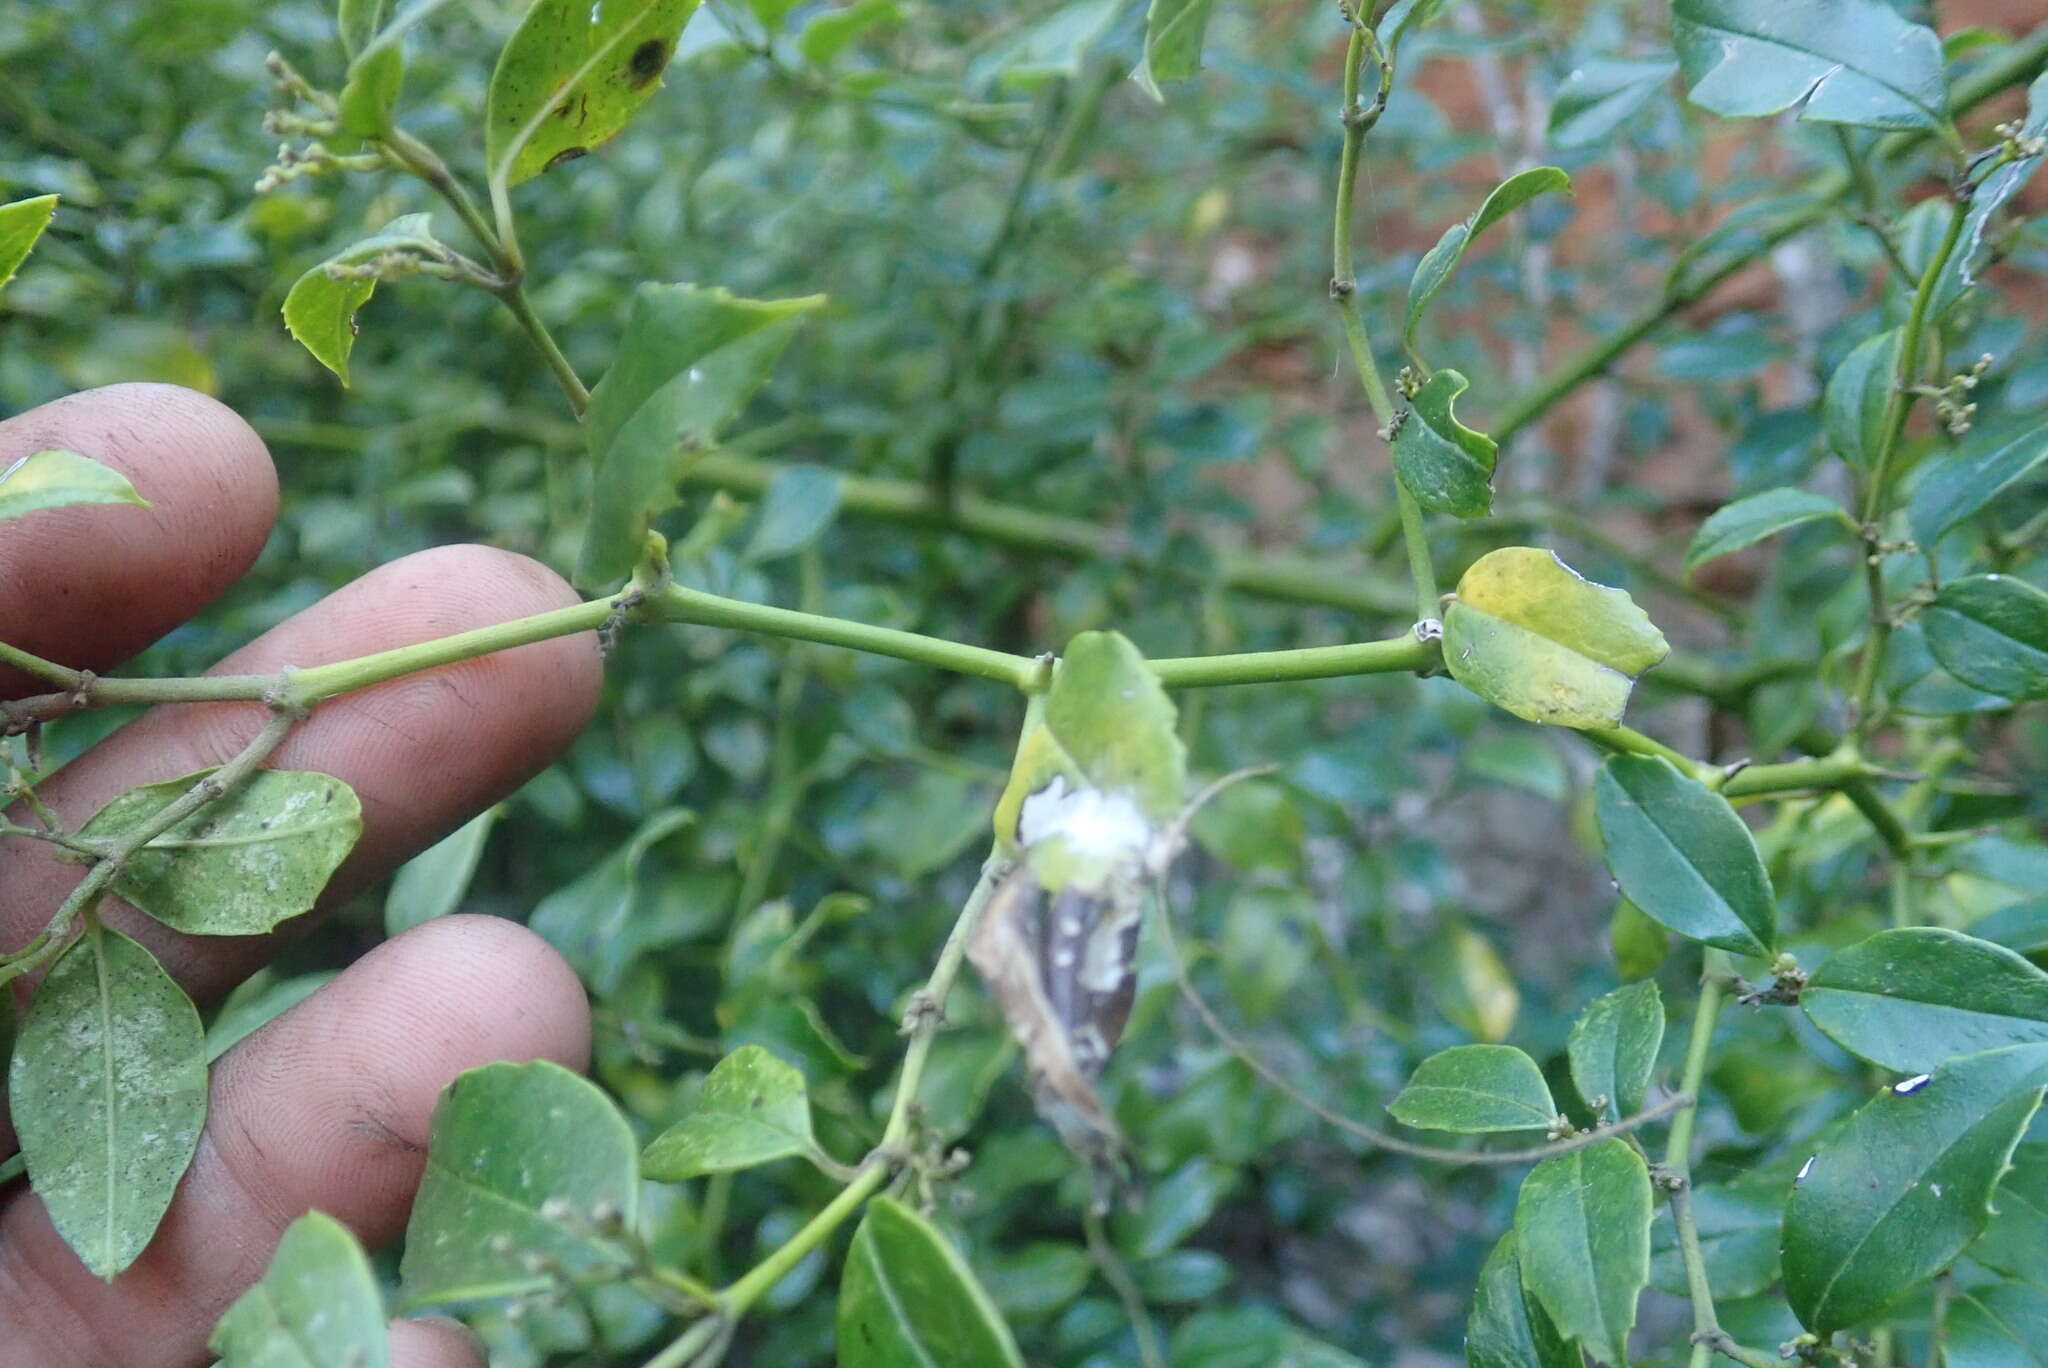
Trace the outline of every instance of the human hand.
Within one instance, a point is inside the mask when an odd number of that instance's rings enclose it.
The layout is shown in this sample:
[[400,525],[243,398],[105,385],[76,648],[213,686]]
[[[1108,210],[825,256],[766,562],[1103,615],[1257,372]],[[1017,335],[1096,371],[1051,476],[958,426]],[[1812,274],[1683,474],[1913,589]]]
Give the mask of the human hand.
[[[477,915],[431,921],[375,949],[309,998],[236,1046],[212,1070],[210,1113],[197,1153],[150,1248],[110,1285],[92,1276],[54,1231],[40,1202],[20,1181],[0,1189],[0,1368],[178,1368],[211,1360],[204,1345],[219,1313],[261,1274],[284,1227],[310,1208],[334,1214],[374,1248],[401,1233],[423,1167],[429,1115],[440,1090],[462,1070],[494,1061],[545,1058],[580,1068],[588,1050],[588,1010],[579,981],[549,946],[516,923]],[[228,409],[189,390],[125,384],[77,395],[0,423],[0,467],[40,448],[67,447],[121,470],[154,506],[52,509],[0,527],[0,640],[78,669],[112,668],[211,602],[251,565],[271,531],[277,479],[260,438]],[[273,767],[327,772],[348,782],[362,800],[363,836],[321,900],[331,908],[517,787],[569,745],[596,705],[602,671],[593,635],[536,643],[393,681],[321,704],[269,761]],[[576,597],[552,571],[507,551],[462,545],[421,552],[372,571],[222,661],[221,672],[260,673],[345,659],[559,607]],[[69,826],[128,788],[222,763],[260,730],[268,714],[258,702],[161,706],[127,726],[37,788]],[[181,936],[109,899],[105,919],[145,943],[203,1007],[262,965],[285,937]],[[37,841],[0,841],[0,948],[17,948],[40,928],[83,872]],[[466,1334],[448,1322],[396,1322],[391,1349],[397,1368],[453,1368],[482,1361]],[[0,666],[0,700],[48,689]],[[16,1148],[0,1098],[0,1157]]]

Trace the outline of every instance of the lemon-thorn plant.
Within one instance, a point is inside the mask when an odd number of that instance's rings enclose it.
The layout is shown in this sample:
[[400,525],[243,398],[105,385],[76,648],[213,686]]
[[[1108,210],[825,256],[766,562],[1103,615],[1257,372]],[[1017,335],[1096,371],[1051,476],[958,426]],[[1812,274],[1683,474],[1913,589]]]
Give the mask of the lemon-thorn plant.
[[[700,849],[750,853],[710,919],[657,913],[639,886],[641,864],[702,818],[642,794],[631,840],[531,911],[590,981],[618,1037],[593,1083],[550,1063],[488,1065],[444,1092],[395,1282],[401,1309],[461,1307],[525,1362],[593,1325],[644,1368],[822,1360],[824,1326],[845,1366],[1359,1361],[1278,1317],[1188,1313],[1233,1280],[1184,1245],[1254,1166],[1300,1198],[1285,1142],[1314,1134],[1325,1161],[1497,1169],[1463,1342],[1473,1368],[1571,1368],[1586,1361],[1998,1365],[2031,1351],[2048,1316],[2048,1144],[2026,1140],[2048,1079],[2048,928],[2039,780],[1999,756],[2039,758],[2048,666],[2041,375],[2023,324],[1993,324],[1994,262],[2040,264],[2022,189],[2048,153],[2048,32],[1944,41],[1882,0],[1676,0],[1663,52],[1587,56],[1555,84],[1546,134],[1575,168],[1650,111],[1687,133],[1777,114],[1815,170],[1679,248],[1652,294],[1516,394],[1485,379],[1485,352],[1433,315],[1496,240],[1560,232],[1576,182],[1563,166],[1522,164],[1417,256],[1360,263],[1376,142],[1442,40],[1440,0],[1339,1],[1327,30],[1336,112],[1316,137],[1331,228],[1320,355],[1342,356],[1368,418],[1343,473],[1377,481],[1368,549],[1401,547],[1405,577],[1325,555],[1213,548],[1191,564],[1139,530],[981,496],[970,487],[976,427],[997,421],[1020,313],[1003,283],[1031,245],[1046,183],[1073,175],[1123,79],[1155,99],[1199,87],[1207,28],[1263,21],[1227,0],[1068,3],[984,50],[1029,72],[1030,99],[971,99],[833,64],[876,25],[941,21],[893,3],[534,0],[509,33],[466,134],[446,111],[404,110],[408,60],[437,4],[342,0],[333,50],[267,64],[281,149],[258,191],[374,185],[389,211],[281,294],[282,326],[345,385],[371,296],[422,275],[491,300],[556,388],[562,412],[527,422],[588,491],[558,552],[587,599],[568,607],[358,658],[264,674],[101,676],[0,644],[39,691],[3,703],[10,809],[0,839],[48,843],[85,874],[0,970],[24,1009],[8,1041],[9,1182],[27,1181],[82,1262],[111,1281],[149,1246],[205,1127],[209,1039],[199,1010],[151,952],[101,919],[113,898],[188,936],[260,935],[308,913],[362,831],[358,798],[337,778],[268,764],[295,725],[340,696],[553,637],[599,632],[617,668],[671,640],[697,662],[757,637],[773,733],[730,732],[720,763],[766,779],[760,801]],[[576,246],[534,232],[527,187],[608,143],[655,101],[676,54],[705,26],[777,95],[965,129],[1013,162],[939,381],[949,409],[918,432],[916,479],[778,460],[777,425],[730,435],[797,340],[851,326],[821,292],[754,299],[717,284],[637,285],[593,384],[547,320],[575,304],[546,271]],[[1418,1033],[1371,999],[1327,919],[1291,914],[1205,942],[1175,932],[1173,904],[1248,871],[1309,881],[1307,860],[1265,856],[1266,827],[1301,826],[1298,795],[1344,793],[1291,763],[1191,804],[1191,773],[1217,772],[1191,716],[1203,691],[1385,675],[1500,732],[1494,754],[1574,757],[1580,827],[1613,878],[1614,978],[1514,1044],[1517,993],[1488,938],[1454,922],[1422,947],[1447,1026]],[[1546,516],[1541,546],[1502,544],[1495,476],[1535,452],[1534,427],[1725,282],[1804,233],[1864,233],[1873,282],[1809,403],[1773,416],[1797,434],[1698,526],[1680,571],[1650,564],[1582,518],[1603,563],[1737,620],[1692,572],[1781,538],[1788,568],[1757,625],[1714,654],[1675,649],[1636,597],[1568,565]],[[901,1044],[889,1059],[854,1054],[816,1007],[803,958],[868,914],[862,894],[783,877],[789,851],[842,844],[851,809],[810,801],[856,762],[805,725],[806,699],[849,653],[962,677],[1017,736],[1004,766],[907,738],[894,755],[943,780],[893,822],[983,833],[988,852],[921,979],[858,988]],[[848,609],[817,540],[834,519],[871,537],[925,537],[1134,571],[1209,618],[1239,598],[1325,611],[1344,639],[1237,651],[1233,630],[1202,631],[1199,653],[1146,656],[1110,614],[1058,644],[1011,629],[1006,650]],[[222,767],[138,788],[71,822],[38,799],[52,736],[105,708],[260,702],[270,722]],[[317,1322],[348,1363],[385,1363],[386,1286],[345,1227],[313,1212],[288,1231],[264,1280],[222,1317],[213,1347],[232,1365]],[[144,496],[89,451],[43,450],[0,472],[0,520]],[[1255,980],[1300,937],[1344,1019],[1302,1042],[1230,1018],[1280,1006]],[[457,904],[499,817],[489,812],[406,869],[391,903]],[[662,926],[723,947],[697,959],[718,1009],[686,1029],[659,1008]],[[1726,720],[1680,745],[1625,723],[1639,681]],[[999,1138],[1014,1172],[981,1173],[976,1113],[1012,1074],[1034,1113]],[[0,206],[0,284],[14,274],[60,208],[51,194]],[[1181,1029],[1195,1054],[1143,1074],[1130,1048]],[[962,851],[963,834],[887,886],[932,885]],[[989,1198],[1005,1229],[966,1198],[1054,1186],[1037,1209]],[[793,608],[755,568],[794,564]],[[729,1224],[739,1201],[770,1210],[744,1239]],[[1748,364],[1701,340],[1699,370]],[[1667,1048],[1667,994],[1691,1023]]]

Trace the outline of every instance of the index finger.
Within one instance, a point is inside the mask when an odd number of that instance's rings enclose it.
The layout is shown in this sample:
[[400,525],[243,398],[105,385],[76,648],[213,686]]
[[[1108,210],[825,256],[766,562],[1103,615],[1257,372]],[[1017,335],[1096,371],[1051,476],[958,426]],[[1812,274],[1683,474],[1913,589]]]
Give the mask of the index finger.
[[[44,510],[0,524],[0,642],[74,668],[99,671],[118,665],[213,601],[245,572],[264,546],[278,508],[275,470],[261,438],[231,409],[197,392],[165,384],[119,384],[70,396],[0,422],[0,470],[22,456],[53,448],[73,450],[120,471],[153,506],[87,505]],[[49,686],[0,665],[0,699],[45,691]]]

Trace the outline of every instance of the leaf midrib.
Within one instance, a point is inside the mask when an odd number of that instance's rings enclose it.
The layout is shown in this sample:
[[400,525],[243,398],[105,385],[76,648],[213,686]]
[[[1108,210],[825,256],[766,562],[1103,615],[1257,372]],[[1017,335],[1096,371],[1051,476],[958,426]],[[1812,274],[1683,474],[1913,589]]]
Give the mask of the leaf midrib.
[[[2023,1090],[2016,1090],[1999,1097],[1965,1128],[1911,1175],[1912,1181],[1899,1188],[1877,1220],[1873,1221],[1844,1254],[1813,1304],[1817,1318],[1823,1313],[1836,1286],[1876,1233],[1892,1219],[1905,1195],[1917,1189],[1931,1171],[1952,1152],[1974,1136],[1990,1115],[2015,1097],[2023,1095]],[[2038,1083],[2032,1086],[2038,1092],[2042,1085]],[[2020,1136],[2016,1131],[2015,1144]]]
[[[1940,111],[1926,105],[1904,89],[1869,71],[1832,57],[1765,35],[1754,33],[1718,20],[1712,21],[1686,16],[1683,20],[1705,30],[1727,34],[1769,47],[1828,64],[1832,70],[1813,82],[1801,104],[1808,102],[1817,89],[1839,71],[1847,71],[1863,77],[1896,95],[1938,125],[1943,117]],[[1716,72],[1727,64],[1725,60],[1715,66]]]
[[879,1241],[870,1229],[866,1234],[869,1260],[874,1272],[876,1290],[895,1319],[905,1344],[914,1352],[923,1368],[944,1368],[925,1347],[923,1338],[898,1295],[879,1245]]
[[1490,1102],[1501,1103],[1536,1117],[1536,1124],[1546,1125],[1555,1118],[1551,1112],[1536,1108],[1527,1102],[1504,1093],[1497,1093],[1462,1085],[1429,1084],[1411,1084],[1404,1092],[1403,1096],[1440,1093],[1471,1097]]

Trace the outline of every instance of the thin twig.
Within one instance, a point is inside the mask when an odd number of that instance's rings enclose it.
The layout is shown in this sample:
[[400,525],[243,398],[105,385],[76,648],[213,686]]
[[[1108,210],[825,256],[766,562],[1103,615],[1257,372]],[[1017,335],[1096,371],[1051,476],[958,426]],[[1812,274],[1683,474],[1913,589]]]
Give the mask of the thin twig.
[[1132,1278],[1130,1272],[1107,1239],[1100,1214],[1092,1202],[1083,1207],[1083,1224],[1089,1250],[1100,1272],[1116,1294],[1131,1325],[1142,1368],[1168,1368],[1159,1348],[1156,1330],[1144,1304],[1142,1293]]
[[192,785],[183,794],[116,839],[109,841],[84,879],[69,894],[45,928],[24,947],[0,959],[0,986],[43,967],[63,949],[79,919],[98,904],[129,858],[169,829],[241,785],[278,747],[302,714],[285,708],[274,713],[261,731],[232,759]]
[[1181,992],[1208,1029],[1229,1052],[1286,1097],[1339,1130],[1381,1148],[1412,1157],[1452,1165],[1499,1165],[1532,1163],[1579,1149],[1617,1135],[1628,1133],[1691,1105],[1692,1095],[1680,1091],[1636,1115],[1540,1146],[1501,1151],[1459,1151],[1421,1144],[1385,1132],[1329,1108],[1274,1069],[1224,1023],[1195,987],[1173,927],[1170,901],[1163,888],[1155,888],[1159,924]]

